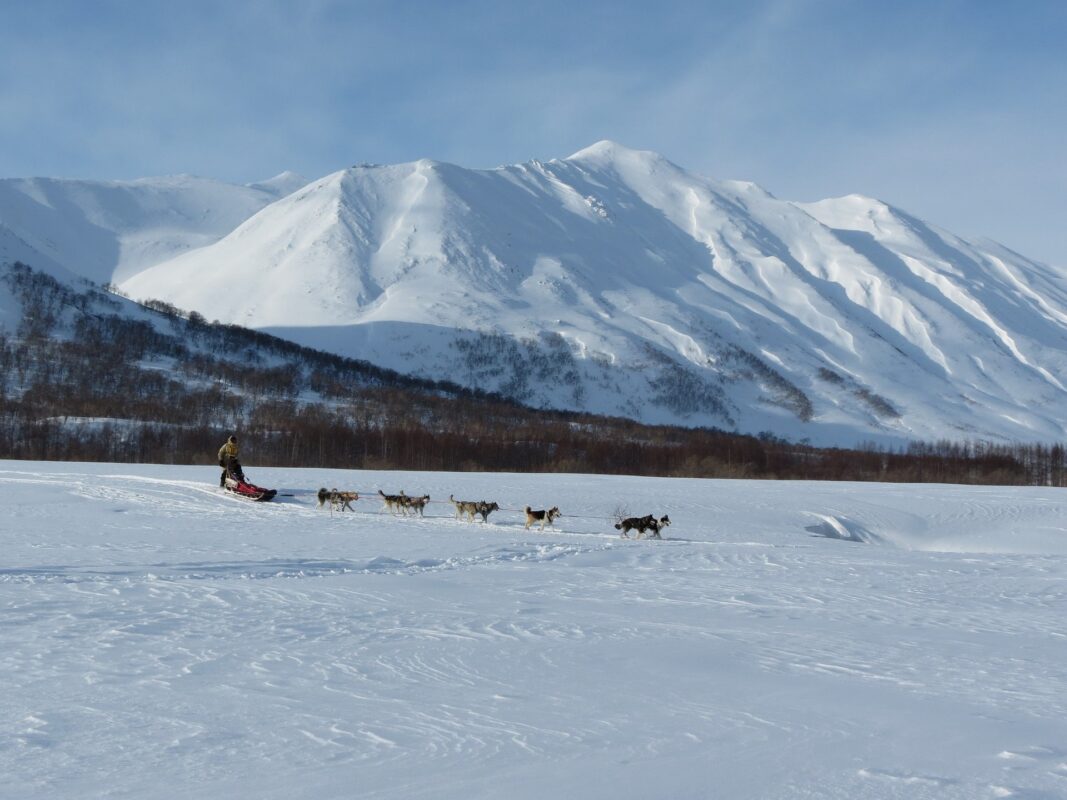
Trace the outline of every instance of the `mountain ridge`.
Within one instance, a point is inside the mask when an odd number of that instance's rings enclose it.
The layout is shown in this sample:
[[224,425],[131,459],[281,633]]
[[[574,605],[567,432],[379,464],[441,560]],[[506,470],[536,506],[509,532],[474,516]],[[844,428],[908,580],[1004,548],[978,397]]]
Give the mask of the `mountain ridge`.
[[[307,182],[294,173],[283,173],[262,183],[242,186],[192,175],[171,175],[122,181],[79,180],[52,178],[0,178],[0,224],[47,260],[65,266],[68,270],[99,283],[116,282],[186,250],[206,246],[232,231],[240,222],[286,194],[295,183]],[[28,260],[1,250],[4,260]]]
[[658,154],[603,140],[564,158],[476,170],[427,159],[395,165],[358,165],[311,181],[254,211],[213,242],[176,253],[117,281],[132,297],[160,299],[211,318],[266,330],[310,346],[361,358],[420,377],[454,380],[534,405],[630,416],[648,422],[715,426],[827,443],[942,438],[1034,439],[1063,437],[1066,390],[1058,377],[1067,367],[1067,281],[1054,270],[1001,247],[966,241],[878,200],[852,195],[809,203],[781,200],[754,183],[696,176]]

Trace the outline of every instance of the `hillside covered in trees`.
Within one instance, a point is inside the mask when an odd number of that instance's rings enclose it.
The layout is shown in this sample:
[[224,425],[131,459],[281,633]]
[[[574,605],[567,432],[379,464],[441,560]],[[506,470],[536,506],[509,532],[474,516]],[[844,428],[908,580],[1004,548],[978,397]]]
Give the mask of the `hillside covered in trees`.
[[625,419],[533,409],[450,383],[411,378],[361,361],[328,354],[238,326],[215,323],[160,302],[136,304],[88,281],[73,286],[19,262],[0,266],[0,296],[8,297],[7,312],[0,312],[0,458],[210,464],[220,441],[229,432],[240,432],[249,465],[480,471],[578,472],[697,477],[730,477],[1064,485],[1064,448],[1059,444],[915,443],[904,448],[819,449],[768,435],[746,436],[715,429],[642,425]]

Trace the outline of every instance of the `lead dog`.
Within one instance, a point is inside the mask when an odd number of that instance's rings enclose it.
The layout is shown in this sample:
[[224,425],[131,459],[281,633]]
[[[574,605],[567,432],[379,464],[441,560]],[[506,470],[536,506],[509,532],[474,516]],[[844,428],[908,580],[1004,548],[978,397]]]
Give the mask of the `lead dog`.
[[669,515],[665,515],[657,520],[654,515],[650,514],[643,517],[633,517],[625,519],[615,525],[616,529],[621,531],[621,536],[628,539],[630,530],[637,530],[636,538],[641,538],[647,531],[652,531],[650,538],[662,538],[659,531],[670,525]]
[[317,494],[319,507],[321,507],[329,500],[332,512],[334,510],[343,511],[346,509],[350,511],[354,511],[353,507],[349,504],[359,499],[358,492],[350,491],[340,491],[335,488],[328,490],[321,487]]
[[540,522],[540,530],[543,531],[546,523],[552,527],[555,519],[562,516],[559,508],[555,506],[547,510],[532,510],[530,506],[525,506],[525,513],[526,519],[525,528],[528,530],[533,523]]

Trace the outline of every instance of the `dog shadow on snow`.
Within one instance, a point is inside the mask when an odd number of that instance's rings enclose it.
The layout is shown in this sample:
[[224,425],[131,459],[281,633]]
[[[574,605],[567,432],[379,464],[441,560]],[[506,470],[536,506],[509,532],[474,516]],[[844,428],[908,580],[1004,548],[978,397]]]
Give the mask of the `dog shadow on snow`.
[[822,521],[805,527],[806,531],[816,537],[869,544],[882,543],[884,539],[857,522],[843,518],[818,514],[812,514]]

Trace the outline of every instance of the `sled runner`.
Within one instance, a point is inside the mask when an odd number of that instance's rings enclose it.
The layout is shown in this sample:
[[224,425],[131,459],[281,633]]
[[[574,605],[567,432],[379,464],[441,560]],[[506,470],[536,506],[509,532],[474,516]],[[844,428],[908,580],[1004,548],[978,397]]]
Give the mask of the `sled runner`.
[[266,489],[237,478],[231,475],[226,478],[224,488],[229,492],[238,496],[255,501],[268,501],[274,498],[278,491],[274,489]]

